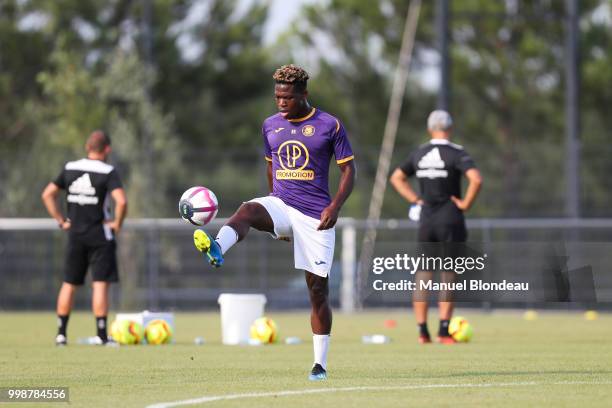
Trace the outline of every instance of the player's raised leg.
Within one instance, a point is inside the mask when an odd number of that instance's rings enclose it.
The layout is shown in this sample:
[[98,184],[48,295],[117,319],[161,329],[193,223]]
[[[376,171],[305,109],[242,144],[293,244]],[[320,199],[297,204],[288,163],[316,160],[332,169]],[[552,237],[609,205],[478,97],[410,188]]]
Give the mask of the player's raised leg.
[[332,322],[332,314],[328,300],[329,290],[327,277],[322,277],[306,271],[306,280],[308,288],[311,305],[311,326],[313,333],[314,363],[309,378],[312,381],[326,380],[327,359]]
[[242,204],[239,208],[224,226],[219,231],[216,238],[212,240],[212,236],[203,230],[197,229],[194,233],[194,244],[197,249],[205,254],[210,264],[216,267],[220,267],[223,263],[223,255],[236,243],[245,238],[251,228],[267,232],[274,234],[274,224],[270,215],[264,206],[256,202],[248,202]]

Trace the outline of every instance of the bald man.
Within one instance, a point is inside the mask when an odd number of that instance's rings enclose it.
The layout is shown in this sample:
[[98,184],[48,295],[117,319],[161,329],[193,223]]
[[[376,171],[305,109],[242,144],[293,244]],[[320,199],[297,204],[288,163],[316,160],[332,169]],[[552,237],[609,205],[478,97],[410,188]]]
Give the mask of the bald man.
[[[68,244],[65,261],[65,277],[59,293],[57,303],[58,331],[55,342],[59,347],[67,344],[67,325],[77,287],[83,285],[88,267],[91,267],[93,292],[92,299],[92,308],[96,323],[97,334],[94,338],[94,343],[102,345],[107,343],[108,288],[111,282],[118,282],[118,274],[115,237],[119,233],[127,211],[127,203],[126,196],[119,177],[114,167],[105,162],[111,152],[111,140],[103,131],[94,131],[88,138],[85,146],[87,154],[86,158],[66,163],[58,177],[47,185],[42,194],[42,200],[50,216],[56,220],[59,228],[68,233]],[[60,190],[66,190],[67,216],[64,216],[57,203]],[[115,202],[114,217],[111,219],[110,197]]]

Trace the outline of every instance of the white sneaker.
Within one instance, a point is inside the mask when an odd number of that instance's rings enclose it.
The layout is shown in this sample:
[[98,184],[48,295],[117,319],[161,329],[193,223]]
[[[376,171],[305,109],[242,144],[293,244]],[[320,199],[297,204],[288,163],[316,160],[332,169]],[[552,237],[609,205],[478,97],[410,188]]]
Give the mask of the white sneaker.
[[67,340],[66,336],[62,335],[63,334],[58,334],[55,339],[55,342],[56,346],[66,346],[67,344]]
[[105,343],[99,336],[95,336],[90,338],[90,343],[88,344],[95,345],[104,345]]

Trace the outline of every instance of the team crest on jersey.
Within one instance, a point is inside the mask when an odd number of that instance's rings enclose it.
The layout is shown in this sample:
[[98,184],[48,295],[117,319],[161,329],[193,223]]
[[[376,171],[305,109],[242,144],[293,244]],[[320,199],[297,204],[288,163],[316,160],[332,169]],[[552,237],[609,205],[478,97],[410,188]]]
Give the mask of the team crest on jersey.
[[315,133],[315,127],[311,125],[305,125],[302,129],[302,134],[307,137],[313,136]]

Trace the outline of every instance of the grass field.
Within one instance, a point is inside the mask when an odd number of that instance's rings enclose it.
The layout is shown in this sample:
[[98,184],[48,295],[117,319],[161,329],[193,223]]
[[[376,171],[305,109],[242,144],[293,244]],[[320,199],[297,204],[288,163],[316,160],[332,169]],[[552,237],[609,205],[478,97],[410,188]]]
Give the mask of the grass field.
[[[473,343],[452,346],[416,344],[416,327],[407,312],[391,311],[346,315],[336,314],[329,363],[329,380],[323,383],[311,383],[306,380],[312,357],[308,315],[304,313],[270,313],[281,328],[281,336],[298,336],[306,341],[300,345],[244,346],[224,346],[220,344],[220,319],[218,313],[177,314],[176,344],[167,346],[96,347],[76,344],[76,338],[93,335],[94,323],[90,313],[73,313],[69,326],[69,347],[54,347],[55,316],[50,313],[0,313],[0,387],[17,386],[41,387],[46,386],[70,387],[70,407],[134,407],[213,396],[231,396],[230,398],[210,399],[191,406],[230,407],[315,407],[500,406],[611,407],[612,401],[612,315],[601,315],[597,321],[585,321],[581,314],[541,314],[536,321],[525,321],[519,312],[484,314],[465,312],[475,329]],[[384,333],[393,339],[389,345],[367,345],[361,343],[361,334]],[[383,328],[383,321],[391,318],[399,321],[396,329]],[[193,341],[196,336],[203,336],[207,342],[199,347]],[[437,328],[437,321],[430,320],[430,329]],[[30,406],[41,407],[45,404],[37,403]]]

